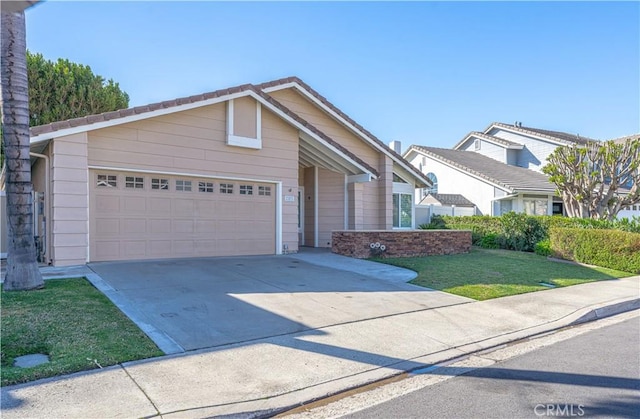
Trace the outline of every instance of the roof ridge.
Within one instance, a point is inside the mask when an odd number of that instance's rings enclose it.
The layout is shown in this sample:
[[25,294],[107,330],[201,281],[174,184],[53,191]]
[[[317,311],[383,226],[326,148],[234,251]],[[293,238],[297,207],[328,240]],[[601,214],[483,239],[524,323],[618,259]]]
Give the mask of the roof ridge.
[[580,143],[579,141],[569,140],[556,136],[550,134],[557,134],[561,134],[565,136],[578,138],[585,142],[592,141],[590,142],[599,141],[588,137],[582,137],[576,134],[573,134],[560,131],[547,130],[533,127],[526,127],[516,126],[512,124],[508,124],[500,122],[494,122],[485,129],[485,133],[494,126],[498,126],[500,127],[518,131],[535,135],[540,136],[544,138],[551,139],[563,143],[568,144],[566,143],[573,144]]

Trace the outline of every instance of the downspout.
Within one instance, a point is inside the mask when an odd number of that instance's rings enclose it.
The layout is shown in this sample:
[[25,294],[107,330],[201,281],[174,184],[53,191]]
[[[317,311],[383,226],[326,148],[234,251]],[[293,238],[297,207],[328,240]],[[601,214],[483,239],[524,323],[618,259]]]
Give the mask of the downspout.
[[50,161],[49,156],[32,152],[30,152],[30,156],[45,159],[45,209],[45,232],[46,236],[45,245],[45,259],[50,266],[52,261],[51,256],[52,249],[51,244],[51,234],[52,230],[51,226],[52,222],[51,212],[50,191]]

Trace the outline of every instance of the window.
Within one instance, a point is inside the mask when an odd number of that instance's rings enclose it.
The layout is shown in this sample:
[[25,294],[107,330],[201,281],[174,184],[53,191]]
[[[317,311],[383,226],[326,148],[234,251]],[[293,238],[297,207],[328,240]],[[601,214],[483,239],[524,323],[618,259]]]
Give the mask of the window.
[[413,196],[410,194],[393,194],[393,228],[412,228],[412,206]]
[[239,190],[240,195],[253,195],[253,186],[251,185],[240,185]]
[[168,179],[160,178],[152,178],[151,181],[151,189],[154,190],[168,190],[169,188],[169,181]]
[[144,178],[140,177],[126,176],[125,179],[125,188],[142,189],[144,188]]
[[233,194],[233,184],[223,183],[221,183],[220,186],[220,193],[223,194]]
[[271,196],[271,187],[269,186],[259,186],[258,189],[258,195],[261,196]]
[[500,215],[502,215],[512,211],[513,209],[512,200],[501,200],[500,203]]
[[98,174],[97,177],[97,187],[117,187],[117,176],[115,175]]
[[527,215],[546,215],[547,213],[548,203],[547,199],[523,199],[524,211]]
[[176,180],[176,191],[183,191],[188,192],[192,191],[192,182],[188,180]]
[[438,181],[437,177],[434,173],[430,172],[425,176],[432,182],[432,187],[428,188],[425,188],[427,193],[436,194],[438,193]]
[[477,139],[474,142],[474,149],[477,151],[481,149],[481,140]]
[[396,174],[394,172],[393,177],[393,182],[396,183],[407,183],[406,181]]
[[212,193],[214,192],[214,184],[211,182],[204,182],[202,181],[198,183],[198,186],[199,192]]

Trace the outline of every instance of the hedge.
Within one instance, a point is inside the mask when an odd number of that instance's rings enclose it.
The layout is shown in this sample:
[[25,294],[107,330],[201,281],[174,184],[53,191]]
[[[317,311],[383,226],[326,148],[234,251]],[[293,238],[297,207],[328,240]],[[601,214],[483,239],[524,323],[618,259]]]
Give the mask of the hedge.
[[551,255],[555,257],[632,273],[640,274],[640,234],[618,230],[591,229],[577,228],[552,228],[549,235]]
[[576,218],[571,218],[560,216],[532,216],[520,213],[511,212],[500,216],[433,216],[431,224],[421,225],[420,228],[461,229],[472,231],[473,245],[492,248],[496,247],[513,250],[534,251],[537,243],[548,238],[550,229],[561,228],[602,229],[613,229],[631,232],[640,233],[640,218],[635,217],[631,220],[625,218],[612,221]]

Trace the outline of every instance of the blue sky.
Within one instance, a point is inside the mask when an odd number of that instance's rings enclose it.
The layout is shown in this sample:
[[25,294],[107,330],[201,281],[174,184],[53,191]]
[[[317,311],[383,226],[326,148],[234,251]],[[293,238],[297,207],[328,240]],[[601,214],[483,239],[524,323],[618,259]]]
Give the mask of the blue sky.
[[298,76],[383,141],[401,140],[404,148],[414,144],[450,148],[470,131],[483,131],[493,120],[508,123],[521,120],[524,126],[575,133],[592,138],[607,139],[640,132],[640,2],[203,2],[82,2],[48,1],[26,11],[28,49],[42,54],[48,59],[66,58],[90,66],[95,73],[115,80],[130,96],[131,107],[247,83],[258,83],[292,75]]

